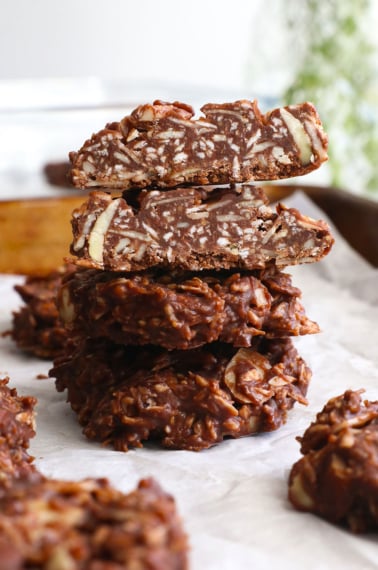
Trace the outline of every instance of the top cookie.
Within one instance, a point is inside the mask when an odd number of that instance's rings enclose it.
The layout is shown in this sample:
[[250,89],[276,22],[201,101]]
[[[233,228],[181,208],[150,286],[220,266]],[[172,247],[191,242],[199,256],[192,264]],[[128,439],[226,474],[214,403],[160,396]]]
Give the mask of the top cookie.
[[87,140],[79,151],[70,153],[72,183],[78,188],[102,187],[123,189],[156,187],[167,188],[185,184],[197,185],[237,183],[280,179],[307,174],[320,166],[327,158],[327,138],[315,107],[309,102],[275,109],[263,115],[256,101],[241,100],[232,103],[204,105],[201,109],[203,116],[195,119],[193,108],[180,102],[166,103],[158,100],[153,103],[140,106],[119,122],[110,124]]

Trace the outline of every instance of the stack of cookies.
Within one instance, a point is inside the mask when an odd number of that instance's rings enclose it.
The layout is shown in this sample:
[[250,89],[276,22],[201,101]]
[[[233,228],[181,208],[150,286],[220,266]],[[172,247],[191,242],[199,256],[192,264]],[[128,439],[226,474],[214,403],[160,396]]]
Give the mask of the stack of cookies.
[[93,135],[77,153],[70,153],[72,183],[81,188],[99,187],[72,216],[73,238],[71,249],[77,269],[64,278],[58,294],[59,313],[69,332],[64,354],[56,359],[50,375],[55,377],[58,391],[67,390],[67,397],[88,438],[113,445],[117,450],[127,450],[153,440],[168,448],[200,450],[224,440],[279,428],[295,402],[304,403],[311,372],[292,344],[291,337],[319,332],[318,326],[307,317],[300,301],[301,291],[292,285],[291,277],[283,271],[286,266],[319,261],[331,248],[333,239],[326,223],[309,218],[280,204],[275,210],[269,207],[265,192],[251,182],[298,176],[317,168],[327,157],[327,140],[314,107],[308,103],[277,109],[263,116],[255,102],[243,101],[228,104],[203,106],[201,118],[194,118],[192,108],[184,104],[156,102],[138,107],[128,116]]

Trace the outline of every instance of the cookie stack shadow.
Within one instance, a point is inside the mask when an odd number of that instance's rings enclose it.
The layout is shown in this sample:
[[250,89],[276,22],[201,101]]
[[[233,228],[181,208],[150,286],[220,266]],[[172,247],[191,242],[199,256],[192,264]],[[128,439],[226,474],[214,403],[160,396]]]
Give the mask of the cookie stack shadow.
[[[320,332],[317,324],[308,318],[300,301],[301,293],[284,270],[286,266],[319,261],[331,248],[333,240],[326,222],[313,220],[282,205],[271,208],[263,190],[247,181],[305,174],[306,159],[310,171],[323,161],[326,139],[317,118],[294,106],[264,117],[244,102],[206,108],[209,134],[202,135],[186,106],[157,103],[139,108],[130,116],[94,135],[78,153],[71,154],[73,180],[81,187],[98,187],[72,215],[73,240],[71,250],[75,267],[68,270],[58,291],[58,310],[68,332],[64,354],[56,358],[50,376],[55,377],[57,390],[64,391],[87,437],[126,451],[152,440],[167,448],[201,450],[227,439],[278,429],[295,403],[304,404],[311,371],[295,349],[292,337]],[[257,144],[253,160],[259,165],[242,174],[241,141],[234,141],[226,152],[230,169],[216,157],[204,167],[202,155],[234,130],[228,116],[251,123],[250,140]],[[189,140],[197,152],[197,175],[183,143]],[[164,155],[174,165],[185,163],[181,171],[176,168],[168,175],[159,162]],[[135,170],[129,164],[147,144],[151,150]],[[148,180],[152,159],[159,179]],[[303,144],[314,143],[310,156],[306,158]],[[275,132],[283,138],[274,147]],[[270,123],[271,132],[262,130]]]

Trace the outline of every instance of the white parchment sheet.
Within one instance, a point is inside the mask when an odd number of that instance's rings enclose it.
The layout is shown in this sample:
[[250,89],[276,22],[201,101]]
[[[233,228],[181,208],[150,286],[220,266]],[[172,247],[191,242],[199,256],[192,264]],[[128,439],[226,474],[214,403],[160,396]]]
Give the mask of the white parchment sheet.
[[[57,393],[52,379],[38,380],[37,374],[47,374],[52,363],[28,357],[20,353],[9,338],[0,339],[0,374],[7,374],[20,394],[37,396],[37,435],[31,443],[31,452],[36,458],[38,468],[47,476],[77,480],[84,477],[106,476],[121,490],[128,491],[134,488],[140,478],[153,475],[175,498],[191,542],[191,569],[196,570],[272,570],[315,570],[338,569],[368,570],[378,567],[378,544],[376,535],[355,536],[312,515],[295,512],[287,500],[287,479],[291,466],[300,456],[296,436],[301,434],[330,397],[340,394],[347,388],[365,388],[367,398],[378,400],[378,272],[372,268],[336,234],[336,243],[330,255],[320,263],[291,268],[286,270],[293,275],[293,284],[301,289],[307,314],[321,325],[322,333],[296,339],[295,343],[301,355],[312,368],[313,376],[308,394],[309,403],[307,407],[296,405],[290,414],[286,425],[276,432],[225,442],[209,450],[198,452],[160,450],[152,446],[123,453],[86,441],[76,420],[65,400],[65,395]],[[0,279],[0,332],[10,328],[12,310],[22,303],[12,287],[23,278],[3,275]],[[303,194],[299,193],[285,202],[316,218],[326,218]]]

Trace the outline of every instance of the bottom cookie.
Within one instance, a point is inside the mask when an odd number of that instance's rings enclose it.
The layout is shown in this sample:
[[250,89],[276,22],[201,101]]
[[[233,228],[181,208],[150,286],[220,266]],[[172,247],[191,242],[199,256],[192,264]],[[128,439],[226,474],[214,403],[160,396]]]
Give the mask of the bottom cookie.
[[144,441],[153,440],[168,448],[198,450],[210,447],[228,437],[236,438],[259,432],[275,430],[285,421],[287,413],[297,401],[304,404],[311,371],[299,356],[290,339],[259,341],[255,348],[236,349],[227,344],[213,343],[194,350],[170,351],[155,347],[137,347],[116,345],[104,339],[89,339],[85,342],[71,341],[66,354],[56,360],[49,376],[55,377],[58,391],[67,390],[67,399],[77,414],[85,435],[90,439],[113,445],[115,449],[126,451],[130,448],[142,446]]
[[303,511],[312,512],[334,523],[348,527],[354,532],[361,532],[378,529],[378,402],[362,401],[361,392],[348,390],[342,395],[330,400],[305,432],[302,438],[298,438],[301,444],[301,452],[304,456],[292,468],[289,480],[289,499],[296,508]]

